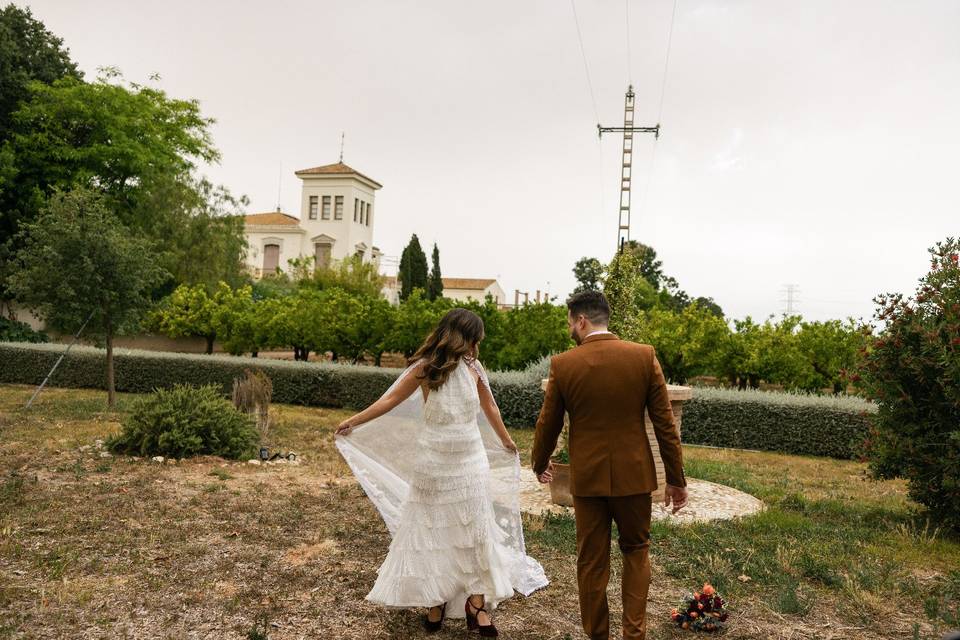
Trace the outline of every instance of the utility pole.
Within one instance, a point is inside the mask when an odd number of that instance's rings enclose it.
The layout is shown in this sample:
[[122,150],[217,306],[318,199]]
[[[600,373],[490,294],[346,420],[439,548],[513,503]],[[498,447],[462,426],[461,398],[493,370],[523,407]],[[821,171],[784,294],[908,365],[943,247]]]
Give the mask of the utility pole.
[[631,198],[633,139],[633,133],[654,133],[656,139],[659,138],[660,125],[649,127],[634,127],[634,101],[635,95],[631,83],[625,96],[624,123],[623,127],[604,127],[598,124],[598,134],[601,138],[604,133],[623,132],[622,168],[621,173],[621,190],[619,206],[619,218],[617,251],[622,252],[625,243],[630,240]]
[[787,297],[781,299],[781,302],[785,303],[785,307],[784,314],[791,315],[798,311],[795,305],[800,300],[796,297],[800,290],[799,285],[795,284],[786,284],[781,292]]

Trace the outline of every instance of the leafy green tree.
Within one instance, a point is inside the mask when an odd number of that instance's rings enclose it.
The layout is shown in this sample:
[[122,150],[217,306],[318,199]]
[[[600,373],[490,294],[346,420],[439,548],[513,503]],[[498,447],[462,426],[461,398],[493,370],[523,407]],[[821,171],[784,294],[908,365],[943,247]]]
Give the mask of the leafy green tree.
[[443,296],[443,284],[439,260],[439,251],[435,242],[433,249],[432,256],[432,265],[428,281],[428,297],[431,301]]
[[150,193],[145,196],[145,211],[161,211],[160,215],[143,218],[143,233],[158,240],[161,251],[159,258],[162,265],[172,276],[163,295],[179,284],[203,284],[211,291],[222,281],[235,288],[252,282],[244,260],[247,247],[241,210],[249,203],[246,197],[234,198],[225,187],[213,185],[208,179],[183,174],[178,180],[160,184]]
[[336,261],[329,265],[314,266],[315,258],[311,255],[299,259],[291,260],[291,276],[299,286],[314,288],[320,290],[338,288],[357,296],[374,298],[380,297],[385,278],[379,273],[376,263],[366,262],[359,256],[352,256]]
[[426,256],[422,249],[416,234],[413,234],[410,241],[401,254],[398,276],[401,284],[400,301],[408,300],[414,289],[418,288],[426,292],[428,291],[428,269]]
[[661,308],[653,308],[643,313],[636,324],[623,337],[629,340],[653,345],[667,379],[677,384],[684,384],[690,377],[706,374],[716,370],[722,343],[730,333],[730,329],[722,319],[692,303],[679,312]]
[[808,365],[806,373],[803,378],[796,381],[796,386],[805,390],[814,391],[827,387],[832,387],[834,393],[840,394],[844,389],[844,374],[855,366],[859,349],[865,342],[867,328],[860,326],[850,317],[845,324],[838,319],[819,322],[801,322],[797,336],[799,348],[804,360]]
[[261,304],[265,321],[260,330],[264,346],[289,348],[293,349],[295,360],[305,361],[309,359],[309,353],[321,349],[323,341],[322,328],[316,326],[317,319],[326,317],[322,292],[311,289],[301,289],[294,294],[265,300]]
[[691,301],[719,318],[725,318],[722,308],[714,301],[712,297],[707,297],[699,296]]
[[615,256],[607,268],[603,284],[604,292],[610,306],[610,330],[621,336],[634,335],[642,312],[653,308],[656,303],[657,295],[652,284],[644,277],[640,268],[640,256],[634,251],[623,251]]
[[215,304],[212,321],[212,327],[224,350],[232,355],[240,355],[249,352],[256,356],[259,349],[257,334],[258,323],[257,316],[257,303],[254,299],[252,286],[248,285],[234,289],[225,282],[221,282],[213,299]]
[[163,300],[155,311],[149,316],[145,325],[148,330],[163,334],[171,338],[188,337],[200,337],[206,339],[206,353],[211,355],[216,337],[218,304],[214,296],[209,295],[204,285],[181,285]]
[[[485,356],[484,363],[488,368],[517,370],[523,368],[547,355],[564,351],[573,345],[567,326],[567,311],[565,306],[559,306],[546,302],[525,304],[520,307],[497,313],[502,316],[502,332],[504,340],[492,359]],[[482,349],[487,354],[490,350],[485,344]]]
[[154,246],[150,241],[130,233],[108,210],[103,196],[86,190],[78,189],[68,192],[55,194],[37,218],[22,228],[16,270],[8,281],[9,288],[22,303],[38,312],[50,326],[66,331],[75,332],[89,320],[92,333],[103,335],[106,345],[108,405],[114,407],[115,393],[113,351],[114,337],[137,326],[138,320],[150,303],[148,293],[165,275],[154,259]]
[[82,78],[82,73],[70,59],[69,52],[63,45],[62,39],[49,32],[43,23],[34,18],[29,8],[21,9],[11,3],[0,9],[0,143],[7,138],[11,126],[12,114],[29,95],[28,85],[33,81],[49,84],[61,78],[70,77],[78,80]]
[[657,257],[656,251],[650,246],[634,240],[631,240],[625,243],[623,253],[633,253],[638,259],[638,267],[640,272],[644,279],[651,284],[656,291],[659,291],[664,284],[665,276],[662,269],[662,262]]
[[225,191],[195,177],[196,164],[215,162],[220,156],[212,144],[209,128],[213,121],[201,115],[197,101],[169,98],[162,90],[123,81],[118,72],[109,69],[94,82],[88,84],[67,76],[48,85],[36,81],[28,86],[29,94],[14,114],[12,128],[2,150],[10,170],[0,172],[6,176],[0,198],[0,237],[10,237],[21,223],[33,219],[51,192],[79,185],[102,193],[106,207],[130,230],[155,240],[163,267],[178,277],[212,286],[220,279],[236,283],[244,243],[242,221],[222,219],[222,215],[235,209]]
[[575,294],[586,290],[599,291],[601,288],[601,284],[603,279],[604,267],[597,258],[583,257],[574,264],[573,272],[578,284],[573,292]]
[[414,290],[406,300],[398,307],[392,329],[387,339],[388,350],[402,353],[408,357],[413,354],[430,332],[435,327],[441,316],[436,305],[427,299],[422,290]]

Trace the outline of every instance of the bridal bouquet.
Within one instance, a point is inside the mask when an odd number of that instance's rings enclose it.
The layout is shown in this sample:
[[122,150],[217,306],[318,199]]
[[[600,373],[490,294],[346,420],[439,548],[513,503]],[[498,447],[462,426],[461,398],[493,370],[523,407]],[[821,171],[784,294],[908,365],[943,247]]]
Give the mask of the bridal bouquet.
[[712,632],[722,630],[729,614],[723,609],[725,602],[709,583],[705,583],[701,591],[686,595],[678,606],[671,612],[671,618],[683,629]]

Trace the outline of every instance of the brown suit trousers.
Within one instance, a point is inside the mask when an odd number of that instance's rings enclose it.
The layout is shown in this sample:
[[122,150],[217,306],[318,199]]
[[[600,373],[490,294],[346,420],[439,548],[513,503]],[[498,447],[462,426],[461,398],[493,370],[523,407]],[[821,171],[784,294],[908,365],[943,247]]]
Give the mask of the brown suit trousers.
[[539,475],[546,469],[562,428],[564,411],[570,415],[569,442],[571,485],[576,515],[580,607],[583,627],[592,640],[607,640],[609,633],[609,617],[606,590],[609,579],[611,522],[617,522],[620,547],[624,557],[623,586],[623,638],[644,639],[646,625],[645,616],[650,574],[648,550],[652,492],[657,488],[656,470],[645,426],[645,413],[649,412],[660,449],[668,485],[686,487],[679,434],[675,424],[663,373],[652,347],[619,340],[614,334],[597,334],[584,339],[580,346],[552,358],[544,404],[537,423],[532,459],[533,470]]

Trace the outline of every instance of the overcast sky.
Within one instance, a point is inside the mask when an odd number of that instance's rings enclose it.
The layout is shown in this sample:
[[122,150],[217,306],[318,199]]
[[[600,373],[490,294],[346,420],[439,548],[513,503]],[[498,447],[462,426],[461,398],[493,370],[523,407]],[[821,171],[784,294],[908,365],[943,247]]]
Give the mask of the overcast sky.
[[[438,242],[444,276],[497,277],[506,291],[546,289],[562,298],[575,286],[571,268],[582,255],[608,259],[616,247],[621,139],[597,140],[595,115],[570,2],[561,0],[283,2],[45,0],[25,3],[67,46],[89,78],[103,65],[116,65],[130,80],[145,82],[154,71],[172,96],[199,99],[204,114],[217,120],[212,132],[223,162],[205,170],[212,179],[251,199],[250,213],[275,209],[282,162],[281,207],[299,216],[299,183],[292,171],[337,161],[341,131],[346,131],[345,163],[379,181],[374,242],[388,255],[398,255],[413,232],[428,250]],[[656,247],[665,267],[691,295],[713,296],[729,316],[761,318],[785,310],[783,285],[799,285],[797,308],[809,319],[872,315],[872,297],[883,291],[911,291],[928,265],[926,247],[960,231],[960,1],[710,1],[678,0],[658,142],[645,135],[635,144],[633,238]],[[630,79],[637,89],[637,124],[653,124],[658,117],[673,0],[575,0],[600,121],[605,125],[622,125],[623,95]]]

